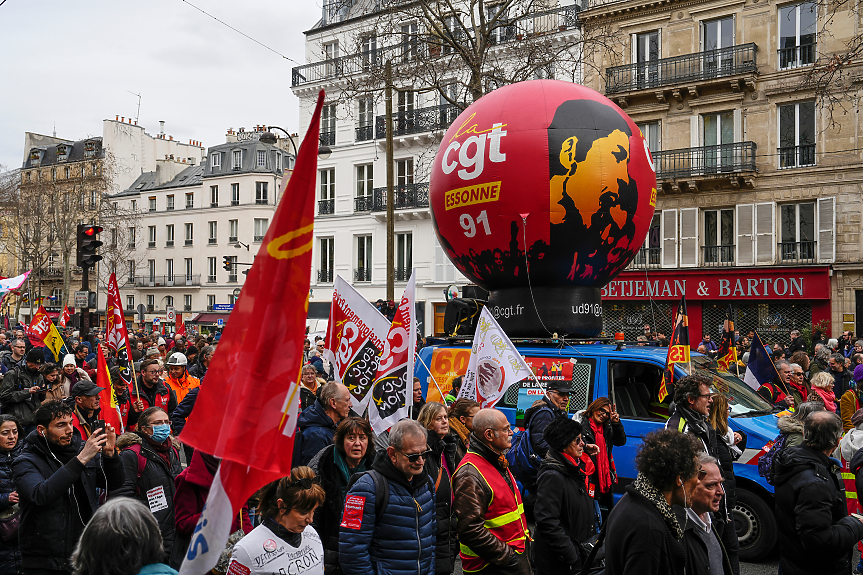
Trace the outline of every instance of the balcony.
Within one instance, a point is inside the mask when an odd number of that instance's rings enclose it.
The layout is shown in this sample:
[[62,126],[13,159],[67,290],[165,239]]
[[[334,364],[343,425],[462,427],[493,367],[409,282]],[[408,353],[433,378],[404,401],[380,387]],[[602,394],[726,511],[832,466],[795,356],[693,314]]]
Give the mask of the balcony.
[[208,283],[216,283],[216,276],[214,275],[208,275],[207,282]]
[[[394,209],[399,210],[417,208],[427,209],[429,206],[429,185],[427,181],[423,183],[418,183],[398,185],[394,187]],[[373,199],[372,212],[385,212],[387,209],[387,188],[374,188],[373,193]]]
[[407,282],[410,278],[412,272],[412,268],[394,268],[394,282]]
[[630,263],[629,268],[632,269],[657,269],[661,267],[661,248],[646,248],[642,247]]
[[702,246],[702,262],[704,267],[726,267],[734,265],[734,257],[735,245],[721,245],[717,246]]
[[[611,67],[606,70],[606,83],[605,94],[609,96],[644,90],[658,90],[657,97],[662,101],[666,101],[662,89],[677,85],[698,84],[739,75],[753,75],[757,73],[756,56],[757,46],[754,42],[730,47],[661,59],[651,62],[637,63]],[[754,89],[754,78],[745,80],[746,89]],[[742,88],[736,80],[732,85],[732,89],[737,90]],[[697,86],[687,88],[697,96]],[[679,93],[675,93],[676,98],[680,100]]]
[[127,248],[132,249],[134,249],[136,246],[135,242],[130,242],[127,244]]
[[268,199],[265,197],[261,198],[256,198],[255,203],[257,205],[267,205],[268,203]]
[[372,210],[373,200],[372,196],[359,196],[355,198],[355,205],[354,212],[369,212]]
[[334,269],[319,269],[317,272],[317,283],[333,283],[334,279]]
[[194,208],[193,204],[186,203],[188,204],[185,205],[185,209],[192,209]]
[[193,239],[186,239],[184,243],[185,246],[192,246],[193,244]]
[[780,70],[786,70],[814,64],[816,57],[816,43],[798,45],[778,49],[778,62]]
[[359,142],[364,141],[372,140],[374,137],[374,127],[370,125],[368,126],[361,126],[355,128],[355,141]]
[[215,208],[218,207],[219,204],[216,202],[211,202],[210,205],[211,208]]
[[216,245],[217,243],[217,238],[208,238],[208,245]]
[[186,312],[191,312],[192,310],[192,306],[190,305],[184,305],[183,307],[183,311]]
[[228,283],[237,283],[238,279],[238,276],[235,274],[229,274],[228,279]]
[[253,242],[262,242],[265,236],[263,235],[257,235],[253,236]]
[[166,207],[166,211],[173,211],[174,209],[174,205],[172,204],[168,204]]
[[809,166],[815,165],[815,143],[796,146],[778,148],[777,151],[779,158],[779,168],[789,168]]
[[[425,108],[396,112],[393,116],[393,135],[398,136],[433,131],[443,131],[447,129],[462,111],[459,107],[451,104],[445,104]],[[376,117],[376,139],[386,139],[386,117],[382,115]]]
[[757,146],[753,141],[654,152],[653,157],[658,185],[664,180],[669,183],[673,191],[678,191],[678,180],[684,180],[690,191],[697,191],[698,181],[710,179],[727,179],[733,187],[737,188],[743,185],[751,187],[752,181],[738,176],[756,172],[755,158]]
[[238,200],[232,200],[231,202],[231,206],[238,206],[240,203],[240,201]]
[[230,244],[234,244],[238,242],[238,236],[230,236],[228,241]]
[[335,131],[320,131],[319,141],[321,146],[330,146],[335,145]]
[[335,203],[335,199],[322,199],[318,201],[318,211],[319,215],[329,215],[334,214]]
[[148,241],[148,248],[154,248],[156,247],[156,243],[155,240],[151,240],[153,241]]
[[371,268],[358,268],[354,270],[354,282],[371,282]]
[[147,307],[147,313],[154,313],[155,309],[155,306],[151,304],[148,304]]
[[817,263],[817,253],[816,249],[817,245],[817,241],[803,241],[799,242],[782,242],[778,243],[778,247],[779,263],[787,265],[814,264]]
[[174,240],[167,240],[166,243],[166,247],[174,247]]
[[152,275],[129,277],[127,283],[131,284],[134,283],[135,287],[177,287],[200,286],[200,274],[195,274],[191,275],[172,275],[174,276],[164,275],[160,276]]

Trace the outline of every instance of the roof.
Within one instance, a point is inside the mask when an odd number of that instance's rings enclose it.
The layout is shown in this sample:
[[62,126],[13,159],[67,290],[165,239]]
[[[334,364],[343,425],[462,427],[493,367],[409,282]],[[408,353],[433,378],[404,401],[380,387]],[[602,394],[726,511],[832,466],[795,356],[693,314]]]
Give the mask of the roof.
[[110,197],[118,197],[138,195],[142,192],[147,191],[156,187],[157,176],[157,172],[153,171],[143,173],[131,184],[129,188]]
[[201,164],[191,166],[183,170],[167,183],[157,186],[151,189],[167,189],[200,185],[206,165],[205,161]]
[[90,159],[99,159],[104,158],[104,151],[101,137],[95,137],[68,143],[60,143],[47,146],[32,147],[21,169],[25,169],[78,162]]
[[[276,169],[276,160],[277,154],[282,156],[281,168],[287,165],[286,159],[290,156],[287,152],[275,145],[265,144],[257,140],[243,142],[230,142],[208,148],[207,160],[201,165],[206,164],[206,169],[203,176],[205,178],[248,173],[265,173],[282,176],[282,171]],[[241,152],[241,163],[236,169],[233,165],[233,154],[236,150]],[[258,151],[266,152],[266,161],[264,166],[258,166]],[[211,160],[217,153],[219,157],[218,166]]]
[[205,163],[198,165],[191,165],[180,172],[171,180],[162,184],[158,184],[158,171],[146,172],[142,174],[131,184],[129,188],[112,196],[112,198],[134,196],[145,192],[162,190],[193,186],[200,186],[205,167]]

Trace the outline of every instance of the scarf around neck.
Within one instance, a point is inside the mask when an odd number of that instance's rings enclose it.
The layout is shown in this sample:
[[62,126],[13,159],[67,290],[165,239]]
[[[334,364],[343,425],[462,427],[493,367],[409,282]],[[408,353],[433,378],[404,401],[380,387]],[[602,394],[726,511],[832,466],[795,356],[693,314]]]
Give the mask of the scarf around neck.
[[456,433],[465,445],[467,445],[470,432],[459,419],[455,417],[451,417],[449,420],[450,429],[456,432]]
[[598,423],[591,417],[589,420],[590,426],[594,434],[596,444],[599,450],[596,456],[596,463],[600,493],[608,493],[611,489],[611,475],[606,440],[604,436],[604,424]]
[[662,516],[667,526],[677,539],[682,540],[684,533],[671,507],[667,502],[661,492],[654,486],[639,472],[633,486],[637,493],[649,500],[658,510]]

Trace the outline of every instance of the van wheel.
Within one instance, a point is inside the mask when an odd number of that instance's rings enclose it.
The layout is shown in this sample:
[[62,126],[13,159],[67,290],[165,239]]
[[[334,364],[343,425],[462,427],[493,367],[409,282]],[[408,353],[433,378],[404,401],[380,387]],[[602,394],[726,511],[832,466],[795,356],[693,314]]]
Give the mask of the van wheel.
[[736,504],[733,510],[734,523],[739,543],[739,560],[747,562],[758,562],[765,558],[773,549],[777,540],[777,528],[773,511],[760,497],[749,491],[737,488],[737,499]]

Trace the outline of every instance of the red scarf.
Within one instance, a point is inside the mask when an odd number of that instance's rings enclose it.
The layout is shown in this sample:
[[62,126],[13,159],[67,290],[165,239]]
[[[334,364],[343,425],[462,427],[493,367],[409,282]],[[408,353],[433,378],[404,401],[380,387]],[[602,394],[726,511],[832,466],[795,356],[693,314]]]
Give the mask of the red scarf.
[[608,493],[611,489],[611,479],[610,466],[606,444],[603,432],[603,424],[597,422],[591,417],[589,421],[591,428],[594,432],[596,444],[599,449],[596,459],[596,465],[598,473],[599,487],[600,493]]
[[576,461],[573,457],[566,453],[560,453],[575,468],[581,471],[582,475],[584,476],[585,486],[590,496],[594,498],[594,486],[591,485],[590,478],[593,474],[595,470],[594,464],[590,458],[586,453],[582,452],[581,458]]

